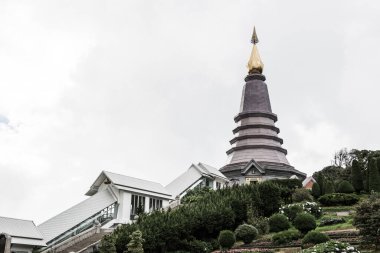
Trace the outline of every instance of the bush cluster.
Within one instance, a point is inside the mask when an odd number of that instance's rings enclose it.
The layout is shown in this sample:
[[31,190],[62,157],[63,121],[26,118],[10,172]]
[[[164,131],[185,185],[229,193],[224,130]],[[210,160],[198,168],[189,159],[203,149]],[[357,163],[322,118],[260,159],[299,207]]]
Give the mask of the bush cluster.
[[121,226],[116,229],[112,234],[113,242],[111,242],[115,247],[117,253],[122,253],[127,251],[126,245],[130,242],[129,236],[138,229],[142,232],[144,240],[143,247],[146,253],[175,251],[197,247],[205,242],[209,242],[218,237],[219,232],[223,230],[235,230],[243,221],[247,221],[248,211],[252,213],[252,221],[256,221],[261,224],[259,228],[265,231],[267,226],[265,218],[257,218],[257,216],[270,215],[277,212],[282,203],[281,192],[281,186],[269,181],[256,185],[246,185],[230,187],[215,191],[195,191],[191,193],[185,203],[175,209],[165,211],[161,210],[153,212],[149,214],[141,214],[135,223]]
[[286,230],[290,228],[290,224],[288,219],[285,215],[281,214],[274,214],[269,218],[269,222],[270,232],[278,232]]
[[250,221],[250,225],[253,225],[258,231],[260,235],[263,235],[268,233],[269,231],[269,223],[268,218],[260,216],[261,217],[255,217]]
[[305,233],[316,228],[316,221],[314,216],[308,213],[302,213],[297,215],[293,222],[294,227],[298,229],[301,232],[305,234]]
[[252,242],[257,237],[258,233],[258,231],[254,226],[246,224],[242,224],[237,227],[235,231],[235,235],[237,240],[241,240],[246,244],[248,244]]
[[358,196],[354,194],[338,193],[333,193],[331,194],[326,194],[322,196],[318,199],[321,204],[327,206],[332,206],[347,205],[351,205],[355,204],[359,201],[359,197]]
[[301,236],[299,231],[295,230],[286,230],[288,231],[284,231],[276,233],[272,238],[272,242],[277,245],[290,243],[291,241],[299,239]]
[[326,242],[330,240],[330,239],[326,234],[316,231],[309,231],[304,237],[302,241],[303,244],[317,244]]

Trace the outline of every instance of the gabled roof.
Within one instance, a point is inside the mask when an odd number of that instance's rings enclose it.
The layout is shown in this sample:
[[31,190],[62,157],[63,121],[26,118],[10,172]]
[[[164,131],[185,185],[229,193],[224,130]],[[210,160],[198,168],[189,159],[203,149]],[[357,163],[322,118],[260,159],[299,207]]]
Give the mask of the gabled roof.
[[188,169],[188,170],[183,173],[166,186],[166,189],[175,197],[183,193],[199,182],[202,177],[214,178],[218,178],[226,181],[230,181],[224,175],[215,168],[209,165],[202,163],[192,164]]
[[171,194],[166,190],[164,186],[159,183],[151,181],[136,178],[119,174],[106,171],[102,171],[101,173],[92,185],[90,189],[85,195],[91,196],[95,194],[98,190],[99,186],[107,179],[117,187],[127,189],[133,191],[133,189],[140,191],[144,191],[161,194],[167,196],[165,197],[171,198]]
[[209,165],[202,163],[198,163],[198,165],[194,165],[199,169],[202,170],[203,173],[209,176],[218,177],[227,181],[228,181],[228,178],[223,175],[219,170]]
[[246,166],[244,168],[243,167],[241,172],[244,176],[252,167],[257,169],[262,175],[263,173],[264,175],[265,171],[253,158],[252,160],[248,162]]
[[303,187],[307,185],[306,184],[310,181],[313,181],[315,184],[316,180],[311,176],[309,177],[307,177],[304,181],[303,179],[302,185]]
[[116,202],[116,200],[112,194],[110,193],[108,189],[99,192],[76,205],[70,208],[48,220],[38,226],[46,242],[48,242],[84,221],[102,210],[107,207]]
[[4,233],[9,234],[12,238],[12,243],[23,244],[27,245],[40,246],[46,246],[43,240],[43,236],[35,225],[33,221],[17,219],[5,217],[0,217],[0,233]]

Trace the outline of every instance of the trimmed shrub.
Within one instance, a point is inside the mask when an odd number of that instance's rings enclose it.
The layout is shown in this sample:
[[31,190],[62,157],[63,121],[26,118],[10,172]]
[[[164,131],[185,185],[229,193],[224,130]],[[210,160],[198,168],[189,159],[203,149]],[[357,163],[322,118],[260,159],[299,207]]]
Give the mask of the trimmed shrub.
[[292,199],[294,201],[292,202],[314,201],[311,195],[309,190],[302,188],[298,188],[300,189],[296,189],[292,195]]
[[311,193],[313,197],[317,199],[318,198],[321,196],[321,190],[319,184],[316,182],[315,181],[312,187],[312,193]]
[[144,240],[142,237],[142,234],[140,230],[135,230],[130,237],[131,239],[127,246],[128,248],[128,252],[135,253],[142,253],[144,252],[143,248],[143,244]]
[[359,197],[358,196],[354,194],[338,193],[334,193],[332,194],[326,194],[322,196],[318,199],[321,204],[327,206],[332,206],[347,205],[351,205],[355,204],[359,201]]
[[278,232],[286,230],[290,228],[290,224],[287,217],[285,215],[281,214],[274,214],[269,218],[269,222],[270,232]]
[[339,193],[353,193],[355,190],[353,186],[348,181],[344,180],[340,182],[338,186],[337,191]]
[[247,244],[251,243],[257,237],[258,233],[258,231],[254,226],[246,224],[242,224],[237,227],[235,231],[236,240],[240,240]]
[[320,222],[319,226],[321,227],[322,226],[326,226],[338,224],[344,223],[346,222],[344,218],[323,218]]
[[290,243],[291,241],[299,239],[301,236],[299,231],[295,230],[286,230],[288,231],[283,231],[275,234],[272,238],[272,242],[277,245]]
[[311,230],[315,229],[316,227],[316,221],[314,216],[308,213],[300,213],[302,214],[298,214],[296,218],[294,219],[293,224],[295,228],[296,228],[304,234]]
[[188,247],[189,251],[193,253],[208,253],[212,251],[213,249],[211,244],[203,241],[198,240],[194,240],[189,242]]
[[316,231],[309,231],[304,237],[302,241],[303,244],[317,244],[326,242],[330,240],[330,239],[326,234]]
[[223,230],[219,233],[218,240],[218,241],[222,249],[228,249],[232,248],[232,247],[236,241],[235,235],[232,231],[228,230]]

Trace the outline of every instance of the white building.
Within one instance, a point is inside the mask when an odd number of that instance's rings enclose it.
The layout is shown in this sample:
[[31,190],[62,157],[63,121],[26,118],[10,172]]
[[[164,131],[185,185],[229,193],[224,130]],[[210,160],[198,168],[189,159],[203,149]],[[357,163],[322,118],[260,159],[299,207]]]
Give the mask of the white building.
[[229,183],[229,179],[228,179],[217,169],[211,166],[201,163],[196,164],[192,164],[187,171],[186,171],[179,176],[166,186],[166,189],[171,193],[174,198],[181,198],[186,195],[187,191],[193,189],[197,187],[208,187],[215,190],[225,187]]
[[[7,246],[9,251],[9,242],[6,241],[10,239],[10,248],[11,252],[24,253],[32,253],[33,249],[38,248],[46,246],[42,235],[38,229],[35,225],[33,221],[10,218],[4,217],[0,217],[0,253]],[[4,252],[8,252],[5,249]]]
[[118,224],[127,223],[134,219],[139,209],[144,212],[148,212],[168,206],[169,202],[172,198],[170,193],[160,184],[155,182],[139,179],[109,172],[103,171],[91,186],[86,194],[89,198],[50,219],[38,226],[45,240],[49,246],[58,244],[90,228],[94,227],[94,224],[98,224],[103,228],[110,228],[114,227]]

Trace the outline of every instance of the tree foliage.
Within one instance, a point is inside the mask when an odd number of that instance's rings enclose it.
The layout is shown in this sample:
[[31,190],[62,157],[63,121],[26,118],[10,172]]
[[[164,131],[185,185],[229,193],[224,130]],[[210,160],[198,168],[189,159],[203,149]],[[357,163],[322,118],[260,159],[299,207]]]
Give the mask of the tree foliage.
[[127,245],[128,249],[128,253],[142,253],[144,252],[143,248],[143,244],[144,240],[142,237],[142,234],[140,230],[135,230],[130,237],[131,240],[130,241]]
[[321,196],[321,190],[319,184],[316,182],[315,182],[312,187],[312,189],[311,193],[313,197],[317,199],[318,198]]
[[353,186],[352,187],[351,183],[345,180],[344,180],[340,182],[338,186],[337,191],[339,193],[353,193],[355,190]]
[[116,253],[115,240],[115,238],[111,235],[105,235],[102,239],[100,243],[99,250],[100,253]]
[[369,183],[368,188],[369,186],[369,191],[380,192],[380,177],[379,170],[377,166],[377,161],[375,158],[371,158],[368,165],[368,173]]
[[354,188],[357,193],[360,193],[364,188],[363,182],[362,171],[359,164],[358,160],[354,159],[352,163],[351,174],[351,181]]
[[380,244],[380,197],[370,197],[370,199],[363,201],[357,206],[356,213],[354,217],[354,225],[358,228],[360,233],[363,237],[367,243],[375,243],[378,247]]

